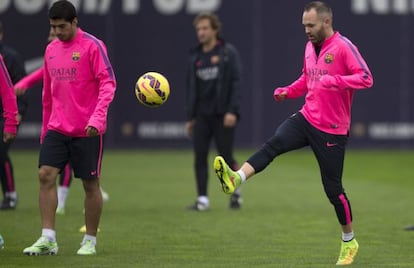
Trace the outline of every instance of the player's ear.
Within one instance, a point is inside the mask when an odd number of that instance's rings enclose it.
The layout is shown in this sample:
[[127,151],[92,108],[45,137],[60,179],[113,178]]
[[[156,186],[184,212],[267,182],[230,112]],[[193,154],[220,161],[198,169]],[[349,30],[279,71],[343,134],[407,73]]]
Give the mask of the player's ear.
[[327,15],[324,19],[324,24],[328,26],[332,25],[332,18],[331,18],[328,16]]
[[78,25],[78,21],[77,17],[75,17],[72,22],[76,27]]

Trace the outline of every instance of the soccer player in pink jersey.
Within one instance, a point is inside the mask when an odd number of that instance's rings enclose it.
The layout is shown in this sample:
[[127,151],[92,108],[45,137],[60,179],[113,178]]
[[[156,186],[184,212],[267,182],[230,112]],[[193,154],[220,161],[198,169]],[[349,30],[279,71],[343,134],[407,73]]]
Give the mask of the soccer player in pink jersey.
[[353,96],[356,90],[368,88],[373,85],[372,75],[365,61],[360,54],[356,46],[348,39],[333,29],[332,23],[333,17],[331,8],[326,3],[315,1],[305,5],[302,22],[309,40],[306,45],[302,75],[294,82],[288,86],[275,89],[274,94],[275,101],[282,101],[289,98],[297,98],[305,95],[305,103],[299,112],[295,113],[280,125],[273,136],[254,154],[246,161],[238,171],[233,171],[220,155],[214,159],[214,167],[224,192],[230,194],[249,178],[265,169],[276,157],[286,152],[301,148],[306,146],[310,146],[319,164],[324,190],[335,211],[342,230],[342,240],[340,254],[336,265],[347,265],[352,263],[358,250],[358,243],[354,237],[351,206],[342,184],[342,177],[345,149],[348,139],[351,117],[351,108]]
[[[65,213],[66,200],[69,192],[69,188],[71,184],[73,176],[72,175],[72,169],[70,163],[67,164],[61,171],[59,178],[59,185],[57,189],[58,202],[56,213],[60,215],[66,214]],[[41,67],[24,77],[15,84],[14,89],[17,96],[21,96],[30,88],[42,82],[44,74],[44,68],[42,65]],[[47,39],[49,43],[57,38],[55,31],[51,28]],[[109,195],[101,187],[101,191],[104,203],[109,200]],[[86,230],[86,226],[82,226],[81,230]]]
[[43,117],[39,158],[39,180],[40,184],[39,201],[42,226],[41,237],[31,246],[24,249],[23,253],[27,255],[38,255],[57,254],[58,250],[55,228],[55,213],[57,206],[57,197],[56,184],[57,176],[69,161],[72,165],[75,178],[81,178],[85,194],[85,217],[86,231],[77,254],[82,255],[91,255],[96,254],[96,236],[102,210],[102,197],[100,189],[100,175],[103,151],[103,136],[106,131],[108,108],[114,97],[116,86],[115,76],[104,43],[100,40],[78,27],[78,20],[75,8],[71,2],[65,0],[55,1],[49,10],[50,25],[56,33],[58,39],[53,41],[47,46],[44,59],[44,80],[42,101],[43,105]]
[[[8,70],[1,54],[0,55],[0,96],[1,100],[0,107],[0,111],[2,112],[2,116],[0,122],[2,132],[0,138],[1,136],[2,147],[11,145],[10,144],[16,137],[18,123],[18,106],[16,97],[13,90],[13,85]],[[16,207],[14,202],[14,206],[7,206],[8,209]],[[6,209],[6,206],[2,206],[1,210],[2,209]],[[4,205],[4,201],[1,203]],[[3,191],[5,190],[3,187]],[[7,200],[7,198],[4,199]]]
[[[0,203],[0,211],[7,210],[16,209],[18,201],[18,196],[15,181],[14,171],[15,167],[9,153],[11,143],[5,143],[0,141],[0,182],[4,199]],[[26,75],[24,67],[24,62],[19,52],[18,52],[4,42],[5,28],[2,22],[0,20],[0,54],[2,55],[4,63],[6,67],[11,81],[15,83],[20,79]],[[18,112],[17,119],[20,122],[26,113],[28,105],[27,98],[23,97],[17,97]],[[0,122],[0,129],[3,128],[2,122]]]

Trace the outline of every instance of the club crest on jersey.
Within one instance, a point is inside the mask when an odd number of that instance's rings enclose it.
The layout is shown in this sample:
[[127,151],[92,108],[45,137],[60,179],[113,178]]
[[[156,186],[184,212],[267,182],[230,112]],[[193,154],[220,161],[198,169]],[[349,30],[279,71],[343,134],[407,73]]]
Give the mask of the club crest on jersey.
[[327,53],[325,56],[324,61],[325,59],[325,63],[329,64],[333,62],[334,58],[334,55],[330,53]]
[[73,52],[72,55],[72,60],[74,61],[78,61],[80,58],[80,52]]
[[221,58],[217,55],[215,55],[211,57],[210,60],[211,64],[212,64],[214,65],[219,63],[220,59]]

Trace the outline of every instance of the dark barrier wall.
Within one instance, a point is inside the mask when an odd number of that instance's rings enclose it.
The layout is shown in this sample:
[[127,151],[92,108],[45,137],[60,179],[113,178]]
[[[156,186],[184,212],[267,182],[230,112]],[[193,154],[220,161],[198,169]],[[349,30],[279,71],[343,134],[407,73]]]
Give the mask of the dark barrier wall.
[[[80,27],[94,34],[105,42],[117,76],[118,86],[116,97],[110,110],[108,132],[106,137],[107,145],[112,148],[169,147],[189,146],[183,127],[185,117],[183,110],[186,64],[188,51],[196,42],[192,21],[197,12],[207,10],[216,12],[224,23],[224,38],[237,46],[242,57],[244,74],[242,119],[238,128],[237,147],[258,146],[273,133],[279,123],[302,106],[303,98],[275,104],[271,95],[275,87],[289,84],[300,75],[306,38],[301,22],[303,6],[309,1],[246,0],[79,0],[72,2],[78,7]],[[374,88],[356,93],[354,101],[351,145],[357,147],[413,147],[414,127],[414,65],[414,39],[413,26],[414,2],[410,0],[343,0],[329,2],[334,10],[334,28],[351,39],[360,49],[374,75]],[[5,42],[13,46],[22,53],[28,69],[32,70],[41,63],[49,27],[47,9],[52,1],[46,0],[2,0],[0,4],[0,17],[5,27]],[[134,93],[134,85],[139,75],[148,71],[159,71],[169,78],[171,86],[171,94],[167,104],[157,109],[146,108],[137,103]],[[40,129],[41,113],[41,85],[28,92],[31,103],[28,115],[20,129],[20,136],[16,146],[36,146]]]

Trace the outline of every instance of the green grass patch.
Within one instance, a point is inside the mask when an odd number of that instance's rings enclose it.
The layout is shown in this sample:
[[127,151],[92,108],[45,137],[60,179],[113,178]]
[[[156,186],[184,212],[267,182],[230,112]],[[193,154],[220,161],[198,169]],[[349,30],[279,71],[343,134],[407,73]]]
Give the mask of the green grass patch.
[[[41,230],[38,203],[37,151],[12,151],[19,201],[16,211],[0,211],[0,232],[5,239],[6,247],[0,254],[0,267],[224,267],[333,267],[339,252],[341,232],[333,209],[324,194],[317,164],[311,152],[307,150],[296,151],[280,156],[265,170],[243,186],[243,208],[239,211],[230,211],[228,207],[229,197],[222,193],[217,180],[211,169],[209,189],[212,210],[206,212],[193,212],[184,209],[196,199],[192,152],[187,150],[105,151],[101,184],[110,196],[110,200],[104,206],[97,246],[98,255],[90,257],[76,256],[83,235],[77,231],[83,223],[83,191],[79,180],[74,180],[69,194],[65,216],[58,216],[56,229],[59,249],[58,256],[29,257],[22,254],[22,250],[33,243],[40,235]],[[360,245],[360,250],[353,267],[414,267],[414,232],[403,231],[403,227],[414,222],[413,206],[414,202],[414,193],[413,167],[414,151],[364,151],[350,150],[345,159],[344,184],[353,207],[355,232]],[[236,151],[236,158],[240,161],[245,160],[253,151]]]

